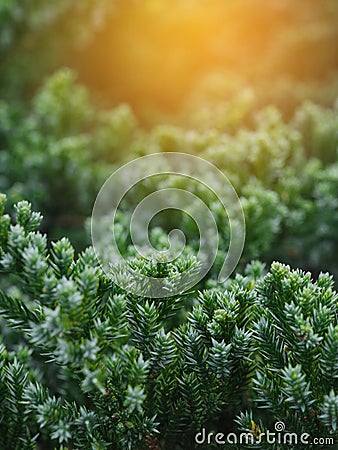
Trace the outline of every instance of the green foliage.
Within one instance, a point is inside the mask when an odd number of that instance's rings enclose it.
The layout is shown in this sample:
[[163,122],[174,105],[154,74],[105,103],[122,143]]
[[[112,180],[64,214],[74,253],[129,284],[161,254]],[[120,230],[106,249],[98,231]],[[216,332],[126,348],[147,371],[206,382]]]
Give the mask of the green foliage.
[[[286,2],[258,0],[253,4],[232,0],[218,6],[197,6],[195,0],[171,2],[169,14],[156,13],[165,2],[69,0],[42,1],[6,0],[0,4],[0,193],[0,237],[0,450],[90,449],[95,450],[175,450],[218,448],[215,442],[201,446],[194,441],[197,431],[249,433],[254,443],[226,444],[229,449],[255,448],[286,450],[291,444],[272,444],[261,438],[279,422],[284,424],[286,433],[308,433],[311,442],[317,437],[338,439],[338,301],[337,292],[338,215],[337,64],[335,48],[338,9],[335,0]],[[235,275],[221,286],[215,280],[229,248],[230,233],[228,216],[211,191],[189,180],[167,176],[147,180],[125,198],[113,224],[119,249],[133,270],[142,275],[168,278],[168,286],[174,286],[180,272],[192,277],[198,269],[199,234],[195,223],[185,214],[169,212],[158,215],[150,224],[149,237],[156,250],[168,249],[168,232],[178,224],[188,240],[181,257],[169,263],[155,257],[139,258],[130,236],[130,213],[144,195],[169,186],[194,193],[205,202],[215,218],[219,234],[219,248],[213,268],[195,288],[182,295],[160,299],[137,297],[122,290],[131,282],[122,269],[118,274],[119,287],[102,271],[83,228],[102,183],[120,165],[141,155],[177,151],[197,155],[215,164],[229,178],[239,196],[246,218],[246,243]],[[207,7],[218,19],[204,36],[198,54],[208,61],[206,70],[195,59],[200,24],[198,16]],[[152,58],[163,43],[156,30],[166,36],[167,58]],[[177,17],[187,9],[194,33]],[[291,448],[327,448],[323,445],[300,444]],[[166,97],[176,112],[171,114],[162,104]],[[177,42],[182,52],[171,51]],[[118,47],[110,48],[115,36]],[[183,31],[171,26],[179,22]],[[61,68],[66,60],[72,68]],[[254,35],[250,28],[262,31]]]
[[[226,174],[240,196],[246,217],[247,235],[242,268],[254,257],[270,261],[278,259],[317,273],[321,270],[328,270],[337,275],[336,255],[337,243],[337,129],[336,109],[327,109],[308,102],[298,108],[291,122],[286,124],[277,108],[270,107],[255,113],[254,129],[243,128],[231,135],[225,134],[223,130],[196,128],[192,131],[181,126],[159,125],[148,131],[140,129],[129,105],[123,104],[109,111],[102,110],[93,104],[86,89],[77,83],[74,72],[63,68],[50,77],[35,95],[28,110],[22,110],[4,102],[0,104],[1,121],[0,126],[0,188],[7,193],[11,204],[27,197],[46,216],[45,229],[53,237],[78,230],[86,217],[90,215],[94,200],[103,181],[113,170],[111,163],[118,164],[136,157],[155,152],[180,151],[199,155],[213,163]],[[202,195],[215,216],[222,240],[221,249],[227,251],[229,232],[226,214],[208,193]],[[189,245],[195,249],[197,234],[186,219],[182,219],[184,230],[189,238]],[[83,234],[73,239],[78,248],[84,248],[88,241]],[[163,180],[163,186],[178,186],[173,179]],[[128,226],[128,220],[120,215],[118,226]],[[146,190],[156,189],[156,180],[147,184]],[[224,260],[224,252],[219,253],[217,261]],[[171,220],[163,216],[160,226]],[[187,187],[196,190],[200,196],[200,188]],[[129,230],[123,229],[127,238]],[[187,188],[186,181],[180,187]]]
[[[133,135],[135,118],[126,106],[121,106],[109,112],[101,112],[96,118],[94,108],[90,102],[88,92],[84,87],[76,83],[74,73],[67,69],[61,69],[48,79],[33,98],[29,110],[25,110],[4,102],[0,102],[0,189],[5,190],[11,204],[29,197],[35,207],[43,212],[47,220],[45,226],[52,236],[58,234],[57,229],[79,229],[84,220],[89,214],[99,187],[110,172],[109,164],[104,165],[103,161],[115,161],[117,157],[112,155],[114,148],[119,147]],[[86,239],[82,234],[80,241],[80,248],[84,246]],[[109,142],[114,136],[115,142]]]
[[337,151],[338,139],[336,131],[338,127],[337,110],[337,104],[335,110],[335,115],[330,111],[319,107],[307,101],[296,113],[294,119],[295,127],[302,133],[306,154],[311,157],[315,157],[319,158],[325,162],[332,162],[337,160]]
[[[33,449],[37,438],[43,448],[63,447],[102,449],[195,448],[194,437],[202,426],[217,431],[226,422],[232,431],[251,430],[255,415],[261,416],[264,423],[259,429],[272,425],[272,420],[282,420],[290,431],[307,433],[311,436],[337,436],[338,325],[336,311],[338,298],[331,277],[324,273],[314,282],[309,274],[275,262],[265,275],[264,266],[255,261],[244,272],[220,287],[209,279],[209,287],[199,293],[191,292],[188,296],[158,300],[131,296],[113,284],[102,271],[90,247],[76,257],[68,239],[56,242],[47,250],[45,236],[34,230],[42,220],[26,201],[16,206],[16,225],[10,225],[2,208],[0,271],[18,277],[16,292],[1,290],[0,309],[6,325],[18,330],[17,344],[10,339],[11,333],[7,331],[1,353],[1,436],[3,449],[22,448]],[[47,371],[51,369],[58,382],[54,384]]]
[[63,69],[48,79],[43,87],[35,96],[33,100],[33,109],[37,121],[43,130],[53,135],[63,137],[74,134],[88,123],[92,113],[87,90],[82,86],[75,85],[75,73],[68,69]]
[[[0,428],[1,432],[0,441],[1,448],[5,449],[22,450],[34,450],[37,437],[34,433],[35,426],[28,414],[24,404],[25,396],[28,386],[32,381],[32,376],[16,358],[13,353],[7,351],[2,343],[0,349],[0,391],[1,403]],[[18,357],[25,358],[24,353],[29,358],[29,349],[22,349],[18,352],[16,352]]]
[[338,342],[336,309],[338,297],[333,288],[332,278],[325,274],[320,275],[317,282],[313,283],[310,274],[299,271],[291,272],[288,267],[273,263],[269,274],[255,286],[262,315],[255,327],[255,334],[262,358],[259,363],[253,386],[257,396],[256,400],[261,407],[269,409],[274,419],[284,421],[288,430],[311,434],[316,428],[318,436],[335,433],[332,427],[327,428],[328,422],[323,422],[323,409],[327,404],[331,388],[337,391],[337,346]]

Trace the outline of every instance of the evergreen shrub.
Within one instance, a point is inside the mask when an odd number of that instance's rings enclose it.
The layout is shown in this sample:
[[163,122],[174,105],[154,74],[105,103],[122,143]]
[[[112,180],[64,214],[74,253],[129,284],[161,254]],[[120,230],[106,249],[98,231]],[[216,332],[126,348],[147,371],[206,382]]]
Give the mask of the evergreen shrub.
[[[32,211],[29,203],[24,200],[15,206],[16,215],[15,224],[5,212],[5,196],[1,195],[0,215],[0,266],[3,280],[0,298],[3,335],[0,356],[0,412],[0,444],[2,450],[46,448],[119,449],[173,449],[214,448],[195,443],[195,435],[204,428],[212,432],[249,432],[256,440],[268,429],[272,430],[275,422],[284,422],[287,432],[308,433],[311,438],[319,437],[336,439],[338,435],[338,345],[337,294],[334,289],[332,277],[323,272],[316,281],[307,273],[276,262],[266,271],[264,264],[254,261],[247,265],[242,275],[238,274],[220,286],[210,277],[202,290],[171,298],[157,299],[136,297],[121,290],[102,271],[90,246],[77,256],[67,238],[48,244],[46,236],[37,231],[42,215]],[[184,262],[177,260],[166,273],[169,279]],[[291,448],[287,445],[268,444],[263,441],[256,448]],[[154,276],[159,276],[159,266],[155,262],[146,269]],[[244,443],[225,448],[252,448]],[[15,279],[15,288],[6,280]],[[141,260],[138,270],[145,270]],[[313,448],[299,444],[296,448]]]

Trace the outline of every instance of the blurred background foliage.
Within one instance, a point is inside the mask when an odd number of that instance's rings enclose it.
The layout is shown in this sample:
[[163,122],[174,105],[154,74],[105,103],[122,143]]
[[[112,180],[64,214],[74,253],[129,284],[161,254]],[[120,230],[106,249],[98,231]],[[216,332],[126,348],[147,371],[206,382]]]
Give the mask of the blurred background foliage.
[[[4,0],[0,4],[0,190],[7,193],[10,205],[27,197],[45,216],[44,226],[51,240],[67,234],[79,250],[90,242],[82,224],[90,214],[98,189],[115,167],[126,161],[149,153],[165,151],[181,151],[200,155],[217,165],[231,180],[242,200],[247,220],[247,241],[242,263],[259,257],[269,262],[276,258],[313,271],[326,270],[337,273],[336,254],[338,250],[337,174],[338,20],[338,3],[334,0],[282,0],[209,0],[87,0],[80,2],[61,0],[48,3],[37,0]],[[213,205],[215,215],[224,235],[223,252],[227,247],[226,217]],[[167,217],[161,222],[165,229]]]

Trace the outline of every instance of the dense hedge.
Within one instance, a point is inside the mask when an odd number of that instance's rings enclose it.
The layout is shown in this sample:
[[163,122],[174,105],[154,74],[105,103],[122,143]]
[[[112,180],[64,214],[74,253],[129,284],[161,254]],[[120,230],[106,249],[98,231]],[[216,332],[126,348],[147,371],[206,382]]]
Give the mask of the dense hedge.
[[[308,102],[299,107],[289,123],[285,123],[277,109],[270,107],[255,113],[252,129],[239,128],[233,136],[221,129],[187,128],[170,125],[158,125],[147,131],[141,128],[131,110],[126,104],[109,111],[97,110],[84,87],[76,83],[74,73],[65,68],[49,78],[33,99],[28,111],[19,110],[4,101],[1,105],[0,146],[0,188],[7,193],[10,203],[27,198],[46,216],[46,228],[52,237],[61,237],[63,233],[71,234],[79,249],[89,242],[84,233],[79,232],[86,217],[90,215],[93,202],[102,183],[118,164],[133,158],[155,152],[179,151],[199,155],[223,170],[233,184],[242,202],[247,222],[247,237],[243,260],[244,264],[255,258],[262,258],[269,262],[276,258],[317,274],[321,269],[337,273],[336,257],[338,216],[337,207],[338,171],[337,166],[337,108],[327,109]],[[217,204],[213,206],[218,224],[226,236],[226,219],[223,211],[217,212]],[[226,243],[221,247],[226,251]]]
[[[177,450],[217,448],[216,433],[248,433],[253,443],[225,444],[224,448],[300,449],[333,448],[338,438],[338,297],[336,292],[338,272],[338,63],[336,50],[338,9],[336,0],[270,0],[213,2],[152,0],[56,0],[52,2],[14,0],[0,2],[0,193],[0,241],[0,450],[98,449],[125,450]],[[149,237],[156,250],[168,248],[168,232],[178,224],[188,240],[182,255],[169,264],[139,257],[130,237],[130,219],[132,210],[145,195],[167,186],[195,193],[207,204],[215,219],[220,239],[216,259],[208,274],[186,294],[160,299],[137,297],[121,289],[104,273],[90,244],[89,219],[100,186],[117,167],[138,157],[163,152],[181,152],[201,157],[217,166],[231,181],[243,206],[246,223],[245,248],[235,272],[224,285],[215,281],[228,250],[230,233],[227,213],[210,191],[186,178],[164,176],[141,183],[124,201],[113,223],[118,247],[129,265],[139,273],[168,279],[168,287],[175,286],[177,273],[196,270],[200,238],[197,228],[183,212],[164,212],[151,222]],[[264,437],[278,428],[287,433],[308,434],[309,444],[268,443]],[[211,433],[210,442],[197,443],[198,437]],[[126,273],[119,272],[123,286],[129,285]],[[314,438],[324,439],[316,447]]]
[[[41,220],[41,215],[32,211],[27,201],[16,205],[16,224],[11,224],[9,216],[3,213],[4,195],[1,200],[1,270],[17,278],[16,285],[1,292],[0,309],[6,321],[1,356],[1,449],[33,449],[35,441],[59,443],[64,448],[120,449],[165,448],[213,448],[195,444],[194,435],[202,426],[211,431],[244,431],[254,433],[255,440],[276,421],[283,421],[288,432],[307,433],[312,437],[337,437],[338,399],[336,395],[338,372],[338,348],[337,297],[331,277],[324,273],[314,282],[309,274],[275,262],[266,274],[262,263],[254,262],[247,266],[243,276],[238,275],[224,286],[213,287],[184,296],[159,300],[135,297],[120,290],[100,269],[91,247],[75,258],[73,248],[67,239],[55,242],[48,251],[46,236],[35,231]],[[150,270],[155,277],[159,267],[155,261]],[[278,448],[263,442],[256,448]],[[251,448],[243,444],[226,448]],[[7,326],[17,329],[17,333],[10,332]],[[308,444],[294,448],[313,448]]]

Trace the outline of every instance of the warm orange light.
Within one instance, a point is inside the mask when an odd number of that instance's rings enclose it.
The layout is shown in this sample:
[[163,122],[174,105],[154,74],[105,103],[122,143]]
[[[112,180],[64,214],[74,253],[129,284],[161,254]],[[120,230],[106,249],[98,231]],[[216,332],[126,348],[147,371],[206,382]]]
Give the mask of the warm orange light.
[[[281,0],[151,0],[135,1],[123,0],[108,19],[102,30],[96,34],[86,47],[77,53],[72,52],[65,63],[79,71],[81,80],[101,91],[108,104],[127,101],[137,109],[148,105],[171,109],[175,108],[201,77],[211,72],[221,72],[255,81],[266,78],[268,83],[273,77],[285,72],[299,78],[307,76],[309,64],[312,70],[317,62],[305,57],[303,50],[304,42],[316,49],[317,41],[310,42],[307,36],[311,22],[307,16],[307,1]],[[290,33],[299,33],[299,41],[289,39]],[[334,57],[334,50],[325,50],[326,58]],[[325,70],[326,61],[322,61],[317,70]]]

